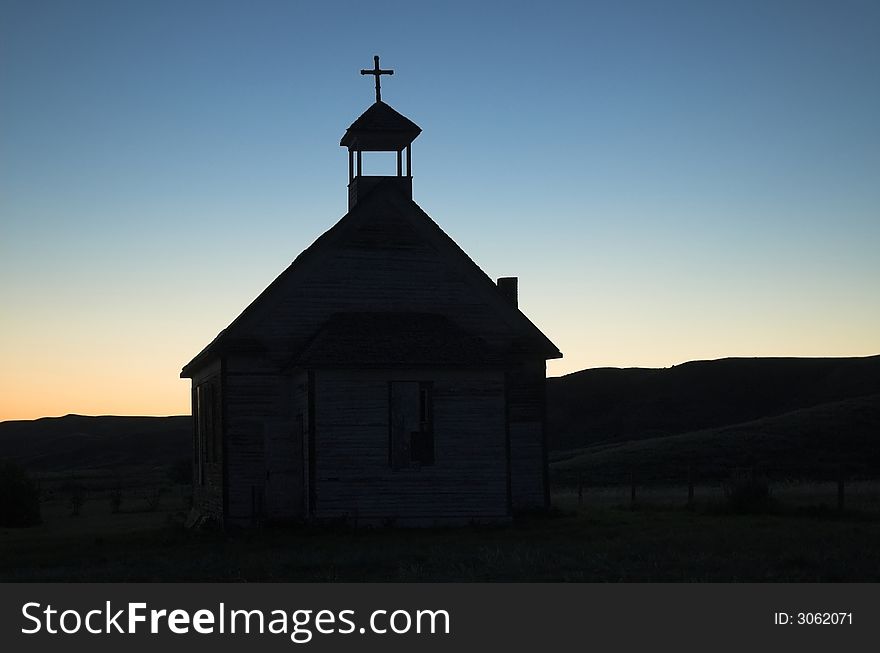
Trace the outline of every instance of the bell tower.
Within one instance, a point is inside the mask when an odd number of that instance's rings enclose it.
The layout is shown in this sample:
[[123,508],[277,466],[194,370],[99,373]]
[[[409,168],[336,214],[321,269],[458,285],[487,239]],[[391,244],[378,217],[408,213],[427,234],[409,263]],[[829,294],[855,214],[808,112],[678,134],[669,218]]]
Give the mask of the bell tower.
[[[411,144],[421,132],[421,128],[381,100],[381,86],[380,79],[382,75],[393,75],[394,71],[380,69],[378,54],[374,59],[374,69],[361,69],[361,75],[375,75],[375,88],[376,100],[346,131],[340,142],[341,146],[348,148],[349,162],[349,211],[353,208],[362,197],[381,181],[392,181],[408,198],[412,198],[412,177]],[[397,175],[363,175],[362,170],[363,152],[396,152]]]

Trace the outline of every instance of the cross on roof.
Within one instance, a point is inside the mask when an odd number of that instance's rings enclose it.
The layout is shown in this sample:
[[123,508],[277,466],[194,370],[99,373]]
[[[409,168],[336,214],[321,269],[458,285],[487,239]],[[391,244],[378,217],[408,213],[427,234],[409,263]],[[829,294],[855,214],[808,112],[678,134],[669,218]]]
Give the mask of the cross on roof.
[[374,69],[363,69],[359,72],[363,75],[375,75],[376,102],[381,101],[380,76],[384,74],[391,75],[395,74],[393,70],[381,70],[379,64],[379,57],[377,54],[374,58]]

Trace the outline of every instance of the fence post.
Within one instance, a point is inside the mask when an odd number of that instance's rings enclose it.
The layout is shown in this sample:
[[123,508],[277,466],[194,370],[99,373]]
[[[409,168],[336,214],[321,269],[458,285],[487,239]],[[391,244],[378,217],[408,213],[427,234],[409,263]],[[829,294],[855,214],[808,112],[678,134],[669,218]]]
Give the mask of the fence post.
[[694,482],[692,466],[689,465],[687,475],[688,473],[688,499],[687,503],[688,507],[692,507],[694,499]]
[[583,476],[582,474],[578,476],[578,503],[579,507],[583,507]]
[[837,508],[839,512],[843,512],[845,504],[845,467],[842,463],[838,471],[837,492]]
[[631,485],[630,500],[631,498],[630,508],[634,510],[636,503],[636,475],[634,471],[631,471],[630,476]]

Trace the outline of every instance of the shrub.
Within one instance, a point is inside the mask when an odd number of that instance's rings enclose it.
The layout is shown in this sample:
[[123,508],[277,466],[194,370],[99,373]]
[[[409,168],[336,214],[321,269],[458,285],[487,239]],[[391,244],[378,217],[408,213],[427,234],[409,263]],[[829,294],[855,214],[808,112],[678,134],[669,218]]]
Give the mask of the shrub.
[[113,489],[110,494],[110,501],[111,513],[116,514],[120,512],[122,503],[123,493],[121,485],[117,483],[117,485]]
[[723,485],[724,494],[729,508],[735,512],[759,512],[769,507],[771,498],[769,483],[768,479],[753,468],[734,469],[730,477]]
[[63,491],[68,495],[70,512],[72,516],[79,516],[81,512],[81,508],[85,503],[87,498],[87,494],[85,486],[75,480],[69,480],[63,487]]
[[27,475],[23,468],[10,461],[0,461],[0,526],[9,527],[33,526],[41,523],[40,504],[40,492],[38,487]]
[[158,508],[161,498],[163,491],[163,487],[155,487],[152,491],[148,492],[146,496],[147,510],[153,512]]

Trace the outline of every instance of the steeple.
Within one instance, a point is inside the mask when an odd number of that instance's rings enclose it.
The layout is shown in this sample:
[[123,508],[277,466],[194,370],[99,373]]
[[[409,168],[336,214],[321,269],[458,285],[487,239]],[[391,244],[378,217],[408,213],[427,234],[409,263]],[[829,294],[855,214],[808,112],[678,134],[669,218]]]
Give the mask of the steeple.
[[[361,197],[381,181],[392,180],[407,197],[412,197],[411,144],[421,132],[421,128],[381,100],[380,75],[393,75],[394,70],[382,70],[379,65],[379,56],[374,56],[374,69],[361,70],[362,75],[375,75],[376,100],[346,131],[340,142],[341,146],[349,148],[349,209],[353,208]],[[362,174],[362,152],[391,152],[397,152],[397,174],[393,176],[368,176]],[[404,175],[403,156],[404,149],[406,163]]]

